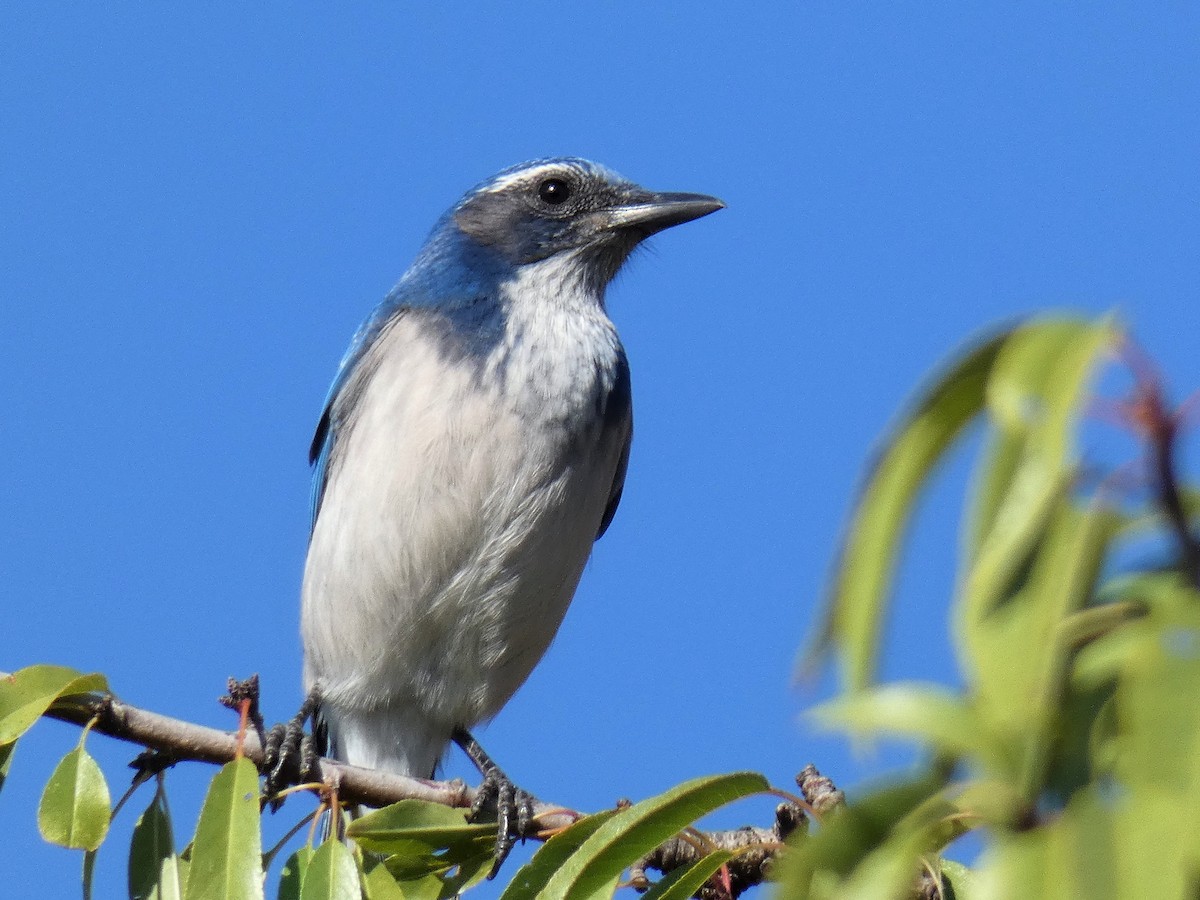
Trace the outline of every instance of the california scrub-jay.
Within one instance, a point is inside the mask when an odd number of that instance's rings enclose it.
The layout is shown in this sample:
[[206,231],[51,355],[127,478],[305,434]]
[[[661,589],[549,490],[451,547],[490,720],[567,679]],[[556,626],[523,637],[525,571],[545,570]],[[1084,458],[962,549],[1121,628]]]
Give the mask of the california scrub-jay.
[[605,288],[637,245],[655,232],[718,211],[724,203],[706,195],[650,192],[587,160],[561,157],[509,168],[470,191],[438,221],[412,266],[356,333],[328,395],[309,454],[315,464],[312,529],[303,583],[304,678],[331,756],[352,764],[429,778],[451,740],[474,743],[466,730],[494,716],[530,674],[557,632],[594,542],[609,526],[623,491],[632,428],[630,378],[625,352],[605,308]]

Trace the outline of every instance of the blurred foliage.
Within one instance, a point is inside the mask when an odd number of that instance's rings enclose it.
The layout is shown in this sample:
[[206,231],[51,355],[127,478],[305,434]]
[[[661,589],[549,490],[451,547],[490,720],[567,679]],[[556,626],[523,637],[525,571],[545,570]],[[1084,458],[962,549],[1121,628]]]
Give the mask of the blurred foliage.
[[[1194,572],[1196,492],[1176,482],[1173,456],[1182,421],[1167,409],[1157,377],[1112,322],[1050,317],[1023,323],[978,345],[927,388],[889,434],[855,507],[830,595],[824,629],[814,655],[833,650],[843,662],[843,695],[815,712],[820,721],[861,736],[902,735],[929,749],[927,774],[855,799],[846,812],[825,822],[817,837],[798,841],[780,864],[780,896],[800,898],[942,896],[960,898],[1195,898],[1200,880],[1200,597]],[[987,429],[971,480],[950,620],[965,689],[958,691],[923,683],[873,684],[893,572],[915,501],[941,460],[974,419]],[[1078,435],[1097,368],[1115,357],[1129,362],[1135,386],[1130,399],[1112,406],[1123,424],[1146,442],[1148,465],[1098,473],[1082,467]],[[965,831],[981,831],[985,850],[970,868],[940,859],[943,851]],[[1156,528],[1158,563],[1121,567],[1129,538],[1145,542]],[[1170,511],[1177,501],[1184,511],[1181,522]]]
[[[1128,348],[1114,322],[1061,318],[1026,321],[975,344],[927,385],[886,436],[853,510],[833,578],[825,623],[811,657],[838,656],[844,676],[843,694],[814,713],[821,723],[865,737],[902,736],[928,751],[919,771],[843,802],[831,784],[821,803],[801,784],[804,807],[817,824],[792,830],[786,846],[762,837],[739,847],[718,847],[692,824],[721,805],[771,790],[764,777],[748,772],[695,779],[637,804],[584,817],[546,839],[531,861],[513,873],[502,900],[596,900],[633,886],[655,900],[723,897],[741,888],[729,872],[750,854],[771,857],[775,895],[786,898],[1087,898],[1195,897],[1200,889],[1200,614],[1194,530],[1198,493],[1176,482],[1172,458],[1181,422],[1167,410],[1158,382],[1146,364],[1134,365],[1133,398],[1114,408],[1150,449],[1148,478],[1126,466],[1114,472],[1084,471],[1078,434],[1098,366]],[[463,811],[410,799],[364,815],[340,829],[314,827],[281,866],[280,899],[440,900],[470,890],[491,868],[496,826],[468,822]],[[938,465],[975,423],[986,429],[965,505],[958,576],[948,618],[965,688],[874,681],[894,575],[914,508]],[[191,840],[181,851],[175,845],[163,778],[134,828],[129,856],[130,898],[262,898],[265,870],[285,847],[262,851],[258,773],[249,761],[237,758],[216,773]],[[45,840],[84,851],[85,897],[94,855],[114,814],[103,774],[85,748],[88,728],[50,776],[37,817]],[[0,788],[9,774],[17,739],[63,698],[106,693],[104,678],[54,666],[35,666],[0,680]],[[676,835],[695,852],[655,883],[644,874],[646,856]],[[984,850],[968,867],[942,856],[955,839],[980,831]],[[1121,567],[1122,549],[1130,539],[1155,541],[1160,563]]]

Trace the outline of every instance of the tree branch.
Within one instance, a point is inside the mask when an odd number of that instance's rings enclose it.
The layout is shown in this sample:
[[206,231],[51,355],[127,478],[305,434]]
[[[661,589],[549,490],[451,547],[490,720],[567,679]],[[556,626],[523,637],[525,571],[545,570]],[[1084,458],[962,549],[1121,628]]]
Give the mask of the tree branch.
[[1179,484],[1175,457],[1188,403],[1176,410],[1170,410],[1160,371],[1135,342],[1127,338],[1122,347],[1122,354],[1134,377],[1132,397],[1123,404],[1125,418],[1135,431],[1140,433],[1148,446],[1156,501],[1169,525],[1179,549],[1180,565],[1191,584],[1200,591],[1200,542],[1192,532]]
[[[173,761],[200,761],[219,765],[233,760],[238,754],[238,735],[134,707],[108,695],[87,694],[58,699],[46,713],[47,717],[82,726],[96,719],[92,731],[158,751]],[[406,799],[418,799],[457,808],[469,808],[476,791],[458,779],[441,782],[413,778],[350,765],[322,757],[319,764],[322,781],[337,785],[340,796],[345,802],[380,807]],[[548,828],[563,827],[572,823],[578,816],[558,806],[540,804],[535,811]],[[263,750],[257,734],[249,729],[242,739],[242,754],[257,765],[261,765]]]
[[1179,422],[1176,416],[1162,410],[1150,433],[1150,440],[1154,471],[1158,490],[1158,502],[1170,523],[1180,551],[1181,564],[1192,585],[1200,590],[1200,544],[1192,533],[1179,487],[1175,461],[1175,452],[1178,445]]
[[[807,818],[801,806],[791,801],[779,804],[775,811],[775,823],[771,829],[750,826],[726,831],[697,833],[699,839],[686,833],[669,839],[631,867],[631,884],[638,890],[646,890],[651,886],[645,870],[652,867],[666,874],[679,867],[693,864],[714,850],[728,850],[735,854],[720,873],[709,880],[696,895],[703,900],[723,900],[728,897],[737,898],[747,889],[768,879],[774,859],[790,835],[799,828],[807,827]],[[795,777],[808,809],[820,816],[845,804],[844,794],[810,764]]]
[[[225,764],[241,754],[261,766],[264,751],[256,730],[249,729],[241,736],[141,709],[122,702],[110,695],[94,693],[58,698],[44,716],[80,726],[92,724],[92,731],[155,751],[170,764],[185,761]],[[737,896],[749,887],[762,882],[788,835],[806,820],[802,806],[787,801],[778,807],[773,829],[749,827],[724,831],[694,832],[695,837],[674,837],[638,863],[633,869],[635,885],[645,889],[651,884],[644,871],[650,867],[666,873],[695,861],[708,850],[722,848],[740,851],[738,856],[727,865],[732,878],[731,892],[716,882],[706,888],[705,897]],[[436,781],[412,778],[354,766],[321,757],[318,770],[323,783],[336,786],[341,801],[379,808],[405,799],[415,799],[458,808],[470,808],[477,791],[459,779]],[[809,808],[820,811],[842,802],[841,793],[810,764],[796,779]],[[541,840],[574,823],[584,814],[560,806],[536,801],[533,809]]]

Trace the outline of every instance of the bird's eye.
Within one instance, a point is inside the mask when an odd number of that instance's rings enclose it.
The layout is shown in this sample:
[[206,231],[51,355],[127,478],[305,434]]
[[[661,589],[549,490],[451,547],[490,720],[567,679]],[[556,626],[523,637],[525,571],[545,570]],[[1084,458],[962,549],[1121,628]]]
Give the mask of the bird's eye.
[[540,182],[537,189],[540,200],[548,204],[557,206],[567,201],[571,194],[571,187],[565,179],[557,177],[549,177]]

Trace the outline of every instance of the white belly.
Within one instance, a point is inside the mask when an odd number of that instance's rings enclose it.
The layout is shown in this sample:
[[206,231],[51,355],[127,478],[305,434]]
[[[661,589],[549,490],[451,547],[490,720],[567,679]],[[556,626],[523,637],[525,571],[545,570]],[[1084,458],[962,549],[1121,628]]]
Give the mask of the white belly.
[[[305,571],[302,620],[308,688],[318,683],[342,756],[350,762],[428,776],[454,726],[468,727],[494,715],[526,678],[551,642],[576,588],[605,508],[628,428],[603,430],[597,417],[582,416],[569,428],[561,412],[499,388],[481,388],[477,366],[449,364],[437,342],[420,339],[418,322],[401,317],[379,341],[372,375],[356,405],[354,425],[340,437],[312,537]],[[595,385],[578,385],[579,397],[594,396]],[[594,365],[581,369],[580,378],[596,379]],[[558,397],[573,393],[551,386]]]

